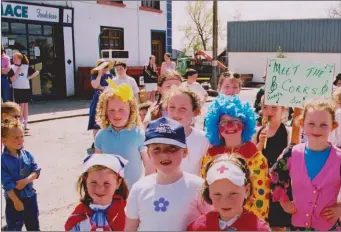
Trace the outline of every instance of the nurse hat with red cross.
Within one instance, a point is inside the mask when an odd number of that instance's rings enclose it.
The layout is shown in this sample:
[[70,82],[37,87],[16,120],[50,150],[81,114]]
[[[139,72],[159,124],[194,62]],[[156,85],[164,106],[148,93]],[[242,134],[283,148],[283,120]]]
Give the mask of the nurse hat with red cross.
[[229,155],[222,155],[215,160],[213,165],[208,169],[206,180],[209,185],[213,183],[218,180],[224,179],[228,179],[229,180],[234,184],[238,186],[244,186],[245,182],[245,174],[242,169],[235,164],[230,158],[229,160]]

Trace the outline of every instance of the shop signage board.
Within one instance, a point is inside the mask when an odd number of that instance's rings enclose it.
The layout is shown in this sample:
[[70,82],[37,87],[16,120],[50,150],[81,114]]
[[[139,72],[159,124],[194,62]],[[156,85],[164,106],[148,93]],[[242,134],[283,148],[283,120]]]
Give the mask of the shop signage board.
[[18,3],[2,2],[1,5],[1,17],[4,18],[20,19],[27,20],[43,21],[48,22],[59,22],[59,10],[58,8],[46,7],[44,6],[30,5]]

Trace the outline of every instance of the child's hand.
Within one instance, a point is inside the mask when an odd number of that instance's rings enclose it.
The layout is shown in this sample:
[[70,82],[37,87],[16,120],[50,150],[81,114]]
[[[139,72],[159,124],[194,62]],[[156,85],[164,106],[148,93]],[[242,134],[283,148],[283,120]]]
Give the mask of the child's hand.
[[320,214],[320,216],[327,220],[332,222],[337,220],[341,215],[341,203],[337,202],[339,203],[334,204],[333,206],[324,208]]
[[293,202],[289,201],[281,201],[280,204],[283,209],[286,213],[293,214],[297,213],[296,212],[296,208]]
[[23,211],[24,210],[24,206],[21,200],[17,199],[19,200],[14,201],[13,204],[14,202],[14,206],[16,210],[17,211]]
[[24,188],[25,188],[25,187],[29,182],[30,181],[26,178],[24,179],[22,179],[16,182],[16,189],[21,190]]
[[259,136],[259,142],[260,142],[264,143],[267,138],[268,134],[268,129],[266,128],[264,128],[261,132]]

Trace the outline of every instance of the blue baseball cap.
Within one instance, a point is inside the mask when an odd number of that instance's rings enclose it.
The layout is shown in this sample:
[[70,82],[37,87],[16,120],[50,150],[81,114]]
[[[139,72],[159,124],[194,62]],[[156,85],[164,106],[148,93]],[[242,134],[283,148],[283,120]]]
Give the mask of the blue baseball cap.
[[156,120],[150,122],[147,127],[145,133],[145,140],[144,145],[146,145],[158,143],[163,144],[174,145],[183,148],[187,148],[186,141],[186,137],[184,127],[178,122],[174,120],[164,117],[163,117]]

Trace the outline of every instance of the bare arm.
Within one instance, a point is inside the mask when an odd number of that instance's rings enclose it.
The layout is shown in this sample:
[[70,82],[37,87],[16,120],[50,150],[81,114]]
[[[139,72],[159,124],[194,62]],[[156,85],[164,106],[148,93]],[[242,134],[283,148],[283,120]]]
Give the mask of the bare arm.
[[126,218],[126,219],[124,231],[137,231],[138,227],[140,222],[139,219],[131,219],[127,217]]
[[161,66],[160,74],[162,74],[164,72],[164,68],[165,64],[164,61]]
[[98,74],[96,78],[96,79],[91,81],[91,86],[95,89],[99,89],[101,87],[100,84],[102,74],[102,70],[100,70],[99,72],[98,70]]
[[39,75],[39,71],[34,72],[31,76],[28,76],[28,80],[30,80],[34,78]]
[[10,70],[12,68],[8,67],[6,68],[1,68],[1,74],[2,74],[6,75]]
[[19,66],[19,67],[12,77],[10,77],[11,81],[14,82],[15,82],[18,77],[19,73],[20,75],[21,70],[21,66]]

